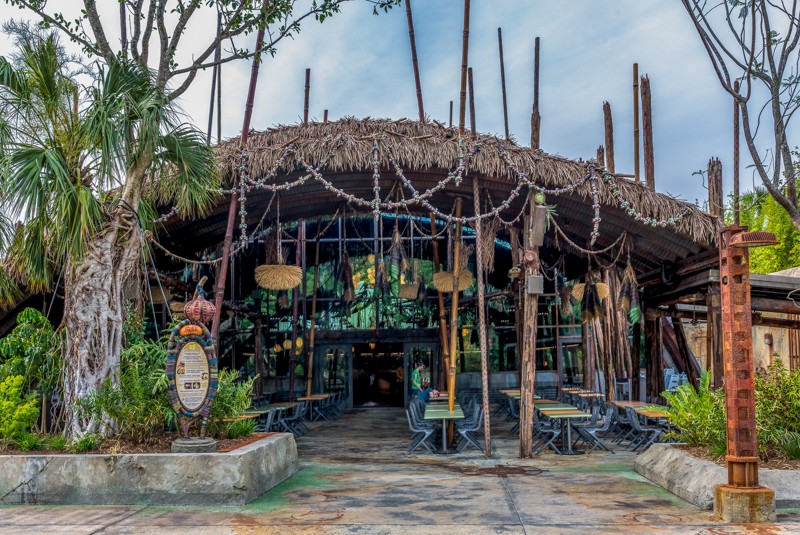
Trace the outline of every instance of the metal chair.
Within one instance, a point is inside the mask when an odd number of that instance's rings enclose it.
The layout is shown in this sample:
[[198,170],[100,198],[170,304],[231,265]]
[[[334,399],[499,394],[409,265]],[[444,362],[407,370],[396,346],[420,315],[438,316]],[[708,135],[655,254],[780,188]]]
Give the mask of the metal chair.
[[455,421],[455,428],[458,433],[464,440],[459,444],[458,449],[459,452],[463,451],[467,445],[472,445],[483,453],[484,449],[473,434],[480,430],[483,417],[483,410],[481,406],[476,403],[473,408],[471,417]]
[[412,432],[412,444],[408,451],[409,453],[413,452],[421,445],[427,449],[429,453],[433,453],[433,448],[426,442],[433,436],[435,429],[435,425],[422,424],[414,418],[412,410],[408,409],[406,411],[407,420],[409,424],[409,428]]
[[645,450],[657,440],[664,431],[659,427],[642,424],[639,420],[638,416],[633,408],[629,407],[625,409],[631,424],[637,435],[634,440],[630,441],[633,447],[632,451],[636,451],[641,447]]

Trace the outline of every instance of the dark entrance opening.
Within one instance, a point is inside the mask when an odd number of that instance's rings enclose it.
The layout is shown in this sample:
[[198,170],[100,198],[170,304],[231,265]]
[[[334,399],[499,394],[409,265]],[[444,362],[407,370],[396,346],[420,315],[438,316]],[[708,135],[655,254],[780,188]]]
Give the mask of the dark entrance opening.
[[401,407],[404,403],[404,345],[400,343],[360,343],[353,346],[353,405],[365,407],[376,406],[384,406]]

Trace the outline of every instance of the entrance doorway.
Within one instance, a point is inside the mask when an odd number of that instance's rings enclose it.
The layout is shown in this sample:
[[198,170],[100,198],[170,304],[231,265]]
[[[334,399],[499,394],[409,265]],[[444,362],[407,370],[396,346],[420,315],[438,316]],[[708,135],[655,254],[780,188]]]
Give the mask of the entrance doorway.
[[577,386],[582,387],[584,383],[583,370],[583,356],[582,341],[580,337],[561,337],[558,344],[559,350],[559,357],[561,362],[562,386]]
[[373,343],[353,344],[353,405],[357,407],[396,407],[403,406],[404,400],[403,389],[405,373],[405,356],[402,343]]

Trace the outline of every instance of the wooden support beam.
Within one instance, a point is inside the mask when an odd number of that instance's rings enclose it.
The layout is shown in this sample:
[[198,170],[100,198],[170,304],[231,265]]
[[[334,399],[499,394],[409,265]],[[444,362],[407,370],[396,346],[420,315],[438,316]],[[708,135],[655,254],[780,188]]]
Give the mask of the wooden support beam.
[[639,124],[639,84],[638,63],[633,63],[633,106],[634,104],[633,123],[634,151],[634,175],[636,183],[641,181],[640,168],[640,143],[639,139],[640,135]]
[[615,174],[614,144],[613,133],[613,124],[612,113],[610,103],[606,101],[603,104],[604,123],[605,159],[605,167],[608,173]]
[[643,135],[643,152],[645,172],[645,183],[650,191],[655,191],[654,158],[653,129],[653,124],[650,82],[648,76],[641,76],[642,123]]
[[305,72],[305,80],[304,103],[304,110],[303,121],[304,125],[308,125],[309,113],[310,87],[310,79],[311,69],[307,68]]
[[541,123],[541,119],[539,107],[539,77],[540,55],[540,37],[535,37],[534,64],[534,93],[531,120],[531,149],[538,150],[541,148],[540,130]]
[[709,202],[708,212],[713,216],[723,218],[724,214],[724,205],[722,185],[722,164],[720,160],[716,158],[711,158],[708,163],[707,174]]
[[[533,454],[534,402],[536,363],[535,355],[537,328],[538,304],[538,295],[529,293],[527,287],[523,294],[524,300],[523,324],[524,336],[520,362],[521,392],[520,404],[519,449],[520,458],[530,458]],[[536,209],[536,204],[531,197],[529,204],[531,213],[525,218],[524,229],[524,239],[525,273],[526,277],[540,275],[539,254],[539,248],[535,243],[534,233],[532,228]]]
[[410,0],[405,0],[407,19],[412,59],[412,65],[414,74],[416,89],[416,94],[418,106],[419,120],[422,124],[425,122],[425,116],[421,83],[417,54],[413,22],[412,10]]

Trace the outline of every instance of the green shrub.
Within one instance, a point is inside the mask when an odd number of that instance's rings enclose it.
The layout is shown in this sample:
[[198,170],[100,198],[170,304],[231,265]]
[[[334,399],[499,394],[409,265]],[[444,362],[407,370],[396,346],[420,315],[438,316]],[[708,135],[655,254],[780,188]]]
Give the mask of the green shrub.
[[789,459],[794,460],[800,460],[800,433],[788,431],[784,433],[780,439],[780,443],[784,452]]
[[46,440],[41,436],[33,433],[25,432],[19,434],[14,440],[15,445],[21,450],[26,451],[32,451],[42,449],[46,444]]
[[60,376],[60,353],[61,341],[60,334],[55,332],[48,319],[37,310],[27,307],[17,317],[17,326],[6,336],[0,339],[0,379],[13,375],[21,375],[25,378],[23,384],[26,390],[36,387],[45,392],[50,392],[56,385]]
[[218,438],[228,435],[228,430],[231,426],[236,427],[245,425],[234,419],[240,415],[252,405],[253,385],[253,378],[238,381],[238,372],[231,370],[219,370],[218,390],[212,406],[208,427],[208,434]]
[[12,375],[7,377],[0,382],[0,438],[7,439],[14,439],[29,430],[36,424],[39,414],[38,402],[35,394],[23,395],[23,388],[24,378],[19,375]]
[[724,455],[726,448],[726,439],[724,401],[724,396],[721,390],[715,391],[710,388],[710,375],[705,371],[700,378],[699,389],[695,389],[691,383],[686,383],[676,388],[674,392],[667,391],[662,394],[668,403],[669,422],[676,428],[670,435],[680,441],[690,445],[706,447],[716,456]]
[[225,435],[227,439],[233,439],[248,436],[255,432],[258,423],[253,419],[245,419],[228,423]]
[[103,443],[102,437],[96,433],[87,433],[70,443],[68,447],[69,450],[76,453],[85,453],[99,449]]
[[46,438],[45,444],[45,448],[57,451],[63,451],[67,449],[69,444],[68,440],[62,435],[51,435]]

